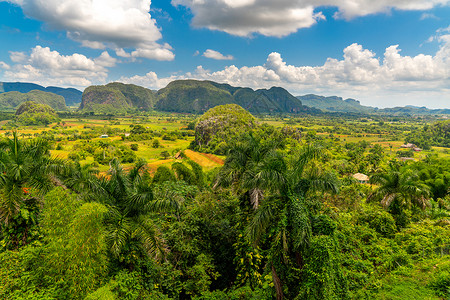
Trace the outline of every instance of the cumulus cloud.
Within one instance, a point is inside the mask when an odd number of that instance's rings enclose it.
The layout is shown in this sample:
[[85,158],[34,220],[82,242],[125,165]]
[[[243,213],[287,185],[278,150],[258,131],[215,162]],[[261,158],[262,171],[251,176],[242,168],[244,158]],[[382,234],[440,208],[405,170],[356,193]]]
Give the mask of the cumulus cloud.
[[217,60],[232,60],[235,58],[231,55],[224,55],[221,53],[217,51],[209,49],[208,49],[201,55],[207,58],[209,58]]
[[65,30],[69,38],[81,42],[83,46],[98,49],[113,48],[134,48],[134,56],[160,60],[174,60],[174,55],[169,46],[157,43],[162,37],[161,33],[150,13],[151,0],[91,0],[87,1],[71,0],[13,0],[12,2],[22,7],[25,14],[30,17],[44,22],[47,28],[54,30]]
[[188,79],[211,80],[224,83],[228,83],[234,86],[246,86],[256,88],[269,88],[273,86],[283,86],[295,95],[310,93],[315,93],[328,95],[332,94],[366,100],[366,104],[385,106],[391,106],[396,101],[409,101],[404,103],[397,102],[401,105],[423,103],[425,97],[436,99],[435,106],[448,106],[450,88],[450,35],[440,36],[441,45],[439,51],[434,55],[403,56],[398,45],[389,46],[379,58],[374,52],[356,43],[350,45],[343,50],[343,57],[339,59],[329,57],[321,66],[298,66],[290,65],[284,61],[280,53],[274,52],[269,54],[265,63],[258,66],[249,66],[238,67],[234,65],[227,66],[223,70],[215,71],[207,70],[200,66],[195,70],[186,74],[160,78],[154,72],[150,72],[143,76],[123,77],[119,79],[124,82],[133,83],[155,89],[163,87],[173,80],[178,79]]
[[110,56],[108,52],[104,51],[99,57],[93,59],[77,53],[70,55],[61,55],[59,52],[50,50],[48,47],[35,46],[29,55],[21,52],[19,56],[17,52],[10,52],[10,59],[17,63],[11,66],[3,73],[3,81],[19,81],[32,82],[46,85],[85,87],[95,83],[104,83],[108,75],[107,67],[112,67],[117,63],[117,59]]
[[142,76],[137,75],[130,77],[126,77],[122,76],[118,81],[125,83],[130,83],[150,88],[151,89],[160,89],[166,86],[172,81],[175,80],[182,78],[178,76],[173,76],[162,78],[158,78],[158,76],[155,72],[151,71]]
[[0,68],[3,69],[7,69],[5,70],[10,69],[10,66],[4,62],[2,61],[0,61]]
[[10,58],[12,62],[17,63],[22,63],[26,61],[27,60],[27,56],[24,52],[20,52],[10,51]]
[[336,7],[338,10],[334,17],[349,19],[376,13],[386,13],[392,9],[405,10],[426,10],[441,5],[449,4],[450,0],[364,0],[300,0],[296,1],[290,0],[207,0],[172,0],[173,6],[184,6],[189,8],[193,14],[192,26],[223,31],[233,35],[242,36],[248,36],[254,33],[258,33],[267,36],[282,37],[295,32],[299,29],[311,27],[319,21],[325,19],[319,8],[324,7]]

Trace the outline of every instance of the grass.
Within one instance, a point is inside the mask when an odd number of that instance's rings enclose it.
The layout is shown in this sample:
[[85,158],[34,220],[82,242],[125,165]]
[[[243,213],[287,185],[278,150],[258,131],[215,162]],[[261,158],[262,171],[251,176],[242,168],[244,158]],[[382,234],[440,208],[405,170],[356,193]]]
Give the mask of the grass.
[[445,257],[439,259],[427,260],[420,263],[411,268],[402,267],[383,278],[381,282],[381,287],[375,297],[375,299],[380,299],[417,300],[415,299],[432,300],[445,299],[438,296],[436,291],[432,289],[430,285],[441,272],[445,270],[450,270],[450,261]]
[[[88,119],[84,118],[76,119],[63,119],[66,131],[88,131],[93,127],[99,128],[108,127],[118,129],[122,132],[131,132],[132,125],[139,124],[155,132],[183,130],[186,123],[194,120],[194,116],[173,114],[157,114],[149,116],[123,117],[117,117],[113,119]],[[173,156],[179,151],[187,149],[193,137],[172,141],[168,141],[157,138],[160,142],[161,148],[152,148],[150,140],[134,142],[130,141],[122,141],[118,135],[107,138],[108,141],[119,141],[127,145],[138,144],[137,156],[146,160],[149,164],[158,165],[162,159],[161,152],[166,151]],[[380,127],[381,133],[377,134],[371,133],[339,134],[333,133],[334,138],[339,138],[341,143],[356,143],[364,140],[373,144],[380,144],[386,149],[386,153],[393,155],[404,142],[403,137],[410,125],[401,123],[392,125],[404,127],[406,131],[397,136],[397,140],[393,140],[392,135],[386,130],[390,130],[391,124],[386,127]],[[330,126],[330,122],[336,122],[318,117],[318,118],[303,117],[287,119],[273,117],[258,121],[277,127],[285,127],[287,121],[295,121],[292,126],[297,128],[302,127],[305,131],[316,130],[319,137],[328,138],[334,126]],[[214,155],[198,153],[188,150],[185,152],[188,157],[208,170],[223,164],[223,160]],[[48,126],[31,126],[18,128],[18,132],[25,137],[33,137],[35,133],[51,130],[55,123]],[[374,125],[378,122],[360,122],[356,120],[343,121],[335,125],[351,130],[365,128],[370,125]],[[434,153],[441,157],[448,157],[450,154],[448,148],[433,147],[432,152],[428,151],[416,152],[414,156],[417,159],[423,159],[428,153]],[[52,150],[52,154],[61,158],[67,158],[73,147],[74,141],[64,141],[63,150]],[[93,161],[91,157],[81,163],[89,163]],[[0,130],[0,133],[5,133],[5,130]],[[99,137],[91,140],[99,140]]]
[[200,153],[188,149],[184,151],[184,152],[187,157],[200,165],[204,168],[208,170],[219,166],[223,165],[223,160],[211,154]]

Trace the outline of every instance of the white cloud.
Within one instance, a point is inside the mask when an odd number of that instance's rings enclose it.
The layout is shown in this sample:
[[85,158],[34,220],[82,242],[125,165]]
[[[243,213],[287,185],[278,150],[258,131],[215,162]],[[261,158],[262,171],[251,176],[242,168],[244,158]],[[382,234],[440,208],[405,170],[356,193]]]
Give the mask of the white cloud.
[[157,74],[155,72],[151,71],[146,74],[142,76],[137,75],[130,77],[121,77],[118,81],[125,83],[130,83],[150,88],[151,89],[160,89],[166,86],[172,81],[180,78],[177,76],[173,76],[162,78],[158,78]]
[[156,73],[150,72],[143,76],[134,76],[130,78],[122,77],[121,81],[137,84],[155,89],[163,87],[173,80],[180,79],[188,79],[211,80],[224,83],[228,83],[234,86],[246,86],[254,88],[269,88],[273,86],[282,86],[295,95],[311,93],[330,95],[337,95],[359,99],[367,105],[384,106],[393,106],[396,101],[398,105],[421,105],[425,104],[432,107],[449,107],[450,99],[450,35],[443,35],[438,39],[442,42],[440,49],[434,56],[420,54],[416,56],[402,56],[398,45],[387,47],[382,57],[378,57],[375,53],[355,43],[345,48],[341,59],[328,58],[322,66],[296,66],[287,64],[282,58],[280,53],[274,52],[269,54],[265,63],[261,65],[252,67],[244,66],[239,68],[234,65],[227,66],[222,70],[212,72],[200,66],[194,71],[181,75],[159,78]]
[[4,62],[2,61],[0,61],[0,68],[2,69],[6,69],[6,70],[10,69],[10,66]]
[[44,22],[47,28],[55,30],[65,30],[69,38],[81,42],[83,46],[98,49],[113,48],[134,48],[135,56],[161,60],[174,60],[174,55],[170,48],[157,42],[162,38],[160,30],[157,26],[155,20],[151,18],[150,11],[151,0],[65,0],[16,0],[11,2],[21,6],[25,14],[30,17]]
[[174,59],[174,55],[171,50],[172,50],[171,46],[169,44],[165,44],[162,46],[158,45],[158,46],[154,45],[154,47],[153,47],[149,45],[148,47],[144,48],[139,48],[131,52],[131,57],[136,58],[140,57],[157,60],[164,61],[164,60],[169,61]]
[[119,48],[115,50],[116,55],[122,57],[126,58],[130,58],[131,56],[131,54],[126,52],[124,49],[120,48]]
[[10,51],[10,58],[12,62],[18,63],[22,63],[26,61],[27,60],[27,56],[24,52],[20,52]]
[[420,18],[420,20],[432,19],[439,20],[439,18],[433,14],[431,13],[423,13]]
[[281,0],[207,0],[171,0],[174,6],[182,5],[189,8],[193,14],[192,26],[223,31],[233,35],[242,36],[249,36],[254,33],[270,36],[282,37],[295,32],[299,29],[311,27],[319,21],[325,19],[324,15],[320,12],[320,8],[325,6],[337,7],[338,11],[334,17],[349,19],[376,13],[386,13],[392,9],[405,10],[426,10],[441,5],[449,4],[450,0],[357,0]]
[[94,59],[94,62],[98,65],[104,67],[114,67],[118,61],[116,58],[110,56],[108,52],[106,51],[104,51],[98,58]]
[[[12,60],[16,63],[4,72],[3,77],[3,81],[22,81],[38,83],[46,86],[51,85],[85,87],[97,83],[104,83],[108,75],[108,71],[107,67],[112,67],[117,63],[117,59],[113,58],[105,51],[98,57],[93,59],[77,53],[70,55],[62,55],[56,51],[52,51],[47,47],[35,46],[29,55],[23,53],[19,54],[20,60]],[[12,52],[10,56],[17,57],[17,52]]]
[[201,55],[207,58],[209,58],[217,60],[232,60],[235,58],[231,55],[224,55],[221,53],[217,51],[209,49],[208,49]]

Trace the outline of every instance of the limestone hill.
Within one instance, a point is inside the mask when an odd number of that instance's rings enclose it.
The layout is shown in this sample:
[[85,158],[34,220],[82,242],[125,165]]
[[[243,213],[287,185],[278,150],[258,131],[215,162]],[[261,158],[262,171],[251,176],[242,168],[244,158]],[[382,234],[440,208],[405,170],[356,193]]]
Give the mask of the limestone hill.
[[45,104],[58,111],[63,111],[67,110],[64,99],[62,96],[52,93],[39,90],[33,90],[27,93],[23,93],[16,91],[6,92],[0,94],[0,110],[4,111],[8,111],[15,110],[23,103],[29,101],[35,102],[41,104]]
[[238,105],[234,104],[227,104],[214,107],[209,110],[198,119],[195,128],[195,139],[191,145],[191,148],[205,152],[210,152],[218,154],[224,154],[226,144],[239,136],[243,133],[256,128],[258,125],[254,117],[247,111]]
[[156,104],[155,109],[163,111],[196,113],[202,113],[215,106],[227,104],[236,104],[253,113],[298,113],[307,110],[300,101],[283,88],[277,87],[273,87],[269,89],[262,89],[254,90],[250,88],[233,87],[227,84],[222,84],[210,81],[186,80],[177,80],[168,84],[168,86],[158,91],[158,100]]
[[85,89],[83,93],[81,105],[80,105],[79,109],[86,112],[105,113],[123,113],[134,110],[150,110],[154,104],[155,100],[154,93],[150,90],[139,86],[114,82],[106,85],[95,86],[91,86]]

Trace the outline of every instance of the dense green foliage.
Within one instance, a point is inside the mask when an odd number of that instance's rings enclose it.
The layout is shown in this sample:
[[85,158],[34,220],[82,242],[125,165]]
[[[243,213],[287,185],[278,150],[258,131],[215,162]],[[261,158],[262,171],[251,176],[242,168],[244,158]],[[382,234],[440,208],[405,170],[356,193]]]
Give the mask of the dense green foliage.
[[195,139],[193,142],[193,148],[202,151],[208,151],[220,154],[226,153],[226,144],[245,132],[255,129],[258,125],[254,117],[240,106],[233,104],[217,106],[209,110],[197,120],[195,127]]
[[59,120],[59,119],[55,111],[49,106],[45,104],[40,104],[32,101],[28,101],[21,104],[18,108],[16,112],[16,118],[15,122],[22,125],[46,125],[50,124]]
[[[150,117],[145,114],[99,121],[95,115],[89,124],[73,119],[59,122],[51,128],[45,127],[37,134],[9,134],[0,140],[0,299],[386,299],[445,299],[449,297],[450,267],[450,160],[445,148],[413,152],[413,160],[404,162],[396,156],[406,132],[414,132],[423,127],[424,120],[343,118],[283,117],[269,118],[278,128],[263,123],[235,104],[214,107],[195,122],[194,116],[155,115],[158,125],[153,126],[145,122]],[[195,136],[201,151],[222,151],[225,159],[184,149]],[[358,172],[370,175],[371,184],[359,183],[352,175]],[[221,162],[217,168],[200,164],[207,156]],[[69,155],[67,160],[51,158],[49,148],[56,153]],[[150,163],[143,161],[139,155],[153,152]],[[164,160],[154,158],[165,152]],[[233,89],[225,84],[222,89]]]
[[14,110],[18,108],[22,103],[29,101],[35,102],[41,104],[45,104],[58,111],[63,111],[67,110],[64,99],[63,97],[49,92],[45,92],[37,90],[33,90],[25,94],[18,92],[8,92],[0,94],[0,110]]
[[437,122],[431,125],[425,125],[422,129],[418,131],[412,132],[406,137],[406,142],[414,144],[425,149],[429,149],[431,146],[450,147],[450,120],[445,121]]

